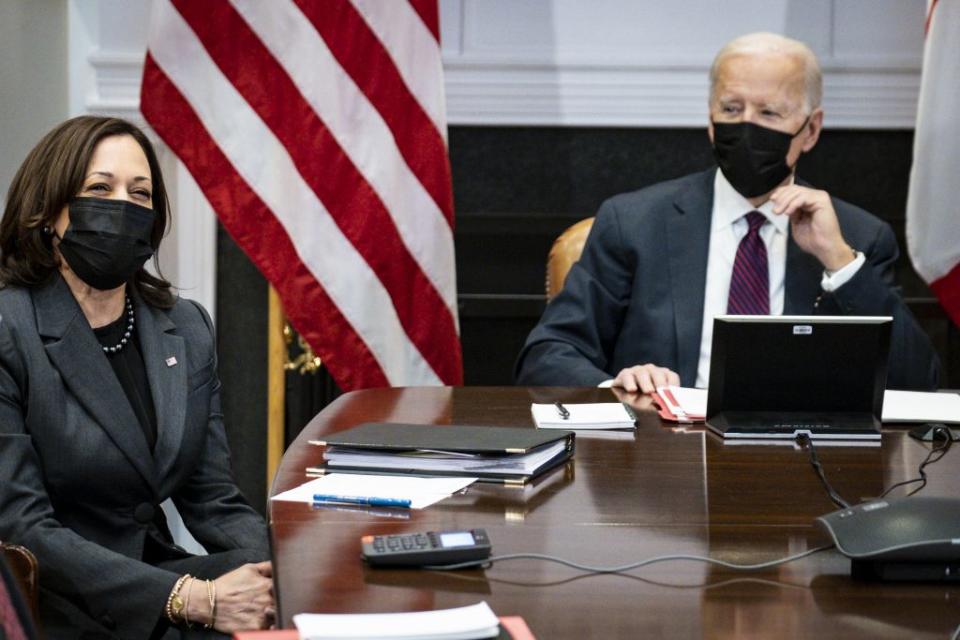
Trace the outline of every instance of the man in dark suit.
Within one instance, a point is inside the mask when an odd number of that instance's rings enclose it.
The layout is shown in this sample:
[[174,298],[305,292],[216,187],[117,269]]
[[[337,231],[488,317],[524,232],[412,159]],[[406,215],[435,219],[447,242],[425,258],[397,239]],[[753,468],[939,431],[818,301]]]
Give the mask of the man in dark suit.
[[532,385],[595,385],[609,382],[626,390],[648,392],[661,385],[707,386],[713,317],[728,313],[894,316],[888,387],[929,389],[937,386],[938,361],[928,338],[918,326],[893,286],[893,267],[899,253],[891,228],[865,211],[793,178],[799,156],[815,147],[823,125],[822,83],[818,60],[805,44],[773,34],[759,33],[736,38],[719,52],[711,69],[709,135],[719,167],[609,199],[601,207],[580,261],[572,266],[563,291],[552,301],[521,351],[516,368],[517,383]]

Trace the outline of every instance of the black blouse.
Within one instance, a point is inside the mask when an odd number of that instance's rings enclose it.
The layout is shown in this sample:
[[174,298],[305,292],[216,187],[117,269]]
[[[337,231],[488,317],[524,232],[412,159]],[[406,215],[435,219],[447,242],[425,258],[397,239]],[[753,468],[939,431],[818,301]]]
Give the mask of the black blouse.
[[[133,336],[121,350],[106,355],[143,431],[151,451],[153,451],[157,440],[157,420],[139,342],[135,331]],[[118,345],[125,332],[129,320],[125,312],[118,320],[108,325],[93,330],[102,347],[112,347]]]

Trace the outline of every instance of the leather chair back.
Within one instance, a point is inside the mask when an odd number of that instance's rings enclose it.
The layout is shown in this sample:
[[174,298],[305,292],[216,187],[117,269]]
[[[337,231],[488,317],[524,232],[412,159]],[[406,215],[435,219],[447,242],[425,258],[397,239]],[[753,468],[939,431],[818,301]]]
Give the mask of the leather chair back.
[[580,221],[569,227],[556,239],[551,248],[547,258],[545,290],[548,302],[554,298],[562,289],[567,275],[571,267],[579,258],[595,218],[591,217]]
[[34,622],[39,620],[38,609],[38,585],[39,573],[38,562],[33,553],[23,546],[9,543],[0,543],[4,559],[17,582],[33,617]]

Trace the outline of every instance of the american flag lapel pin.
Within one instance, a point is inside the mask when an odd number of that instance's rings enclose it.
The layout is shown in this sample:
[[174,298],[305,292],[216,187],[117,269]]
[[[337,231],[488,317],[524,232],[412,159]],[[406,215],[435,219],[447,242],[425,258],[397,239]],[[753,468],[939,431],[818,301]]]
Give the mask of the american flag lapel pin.
[[174,356],[170,356],[165,360],[166,364],[168,367],[172,367],[176,365],[177,364],[177,360]]

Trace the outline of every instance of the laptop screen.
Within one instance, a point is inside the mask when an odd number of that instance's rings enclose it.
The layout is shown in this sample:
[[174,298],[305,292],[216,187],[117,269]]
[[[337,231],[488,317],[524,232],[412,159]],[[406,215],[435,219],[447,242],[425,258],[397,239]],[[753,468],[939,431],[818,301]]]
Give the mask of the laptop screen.
[[806,412],[845,412],[872,413],[878,420],[881,416],[892,322],[892,317],[824,316],[743,316],[716,316],[714,323],[707,409],[707,416],[729,411]]

